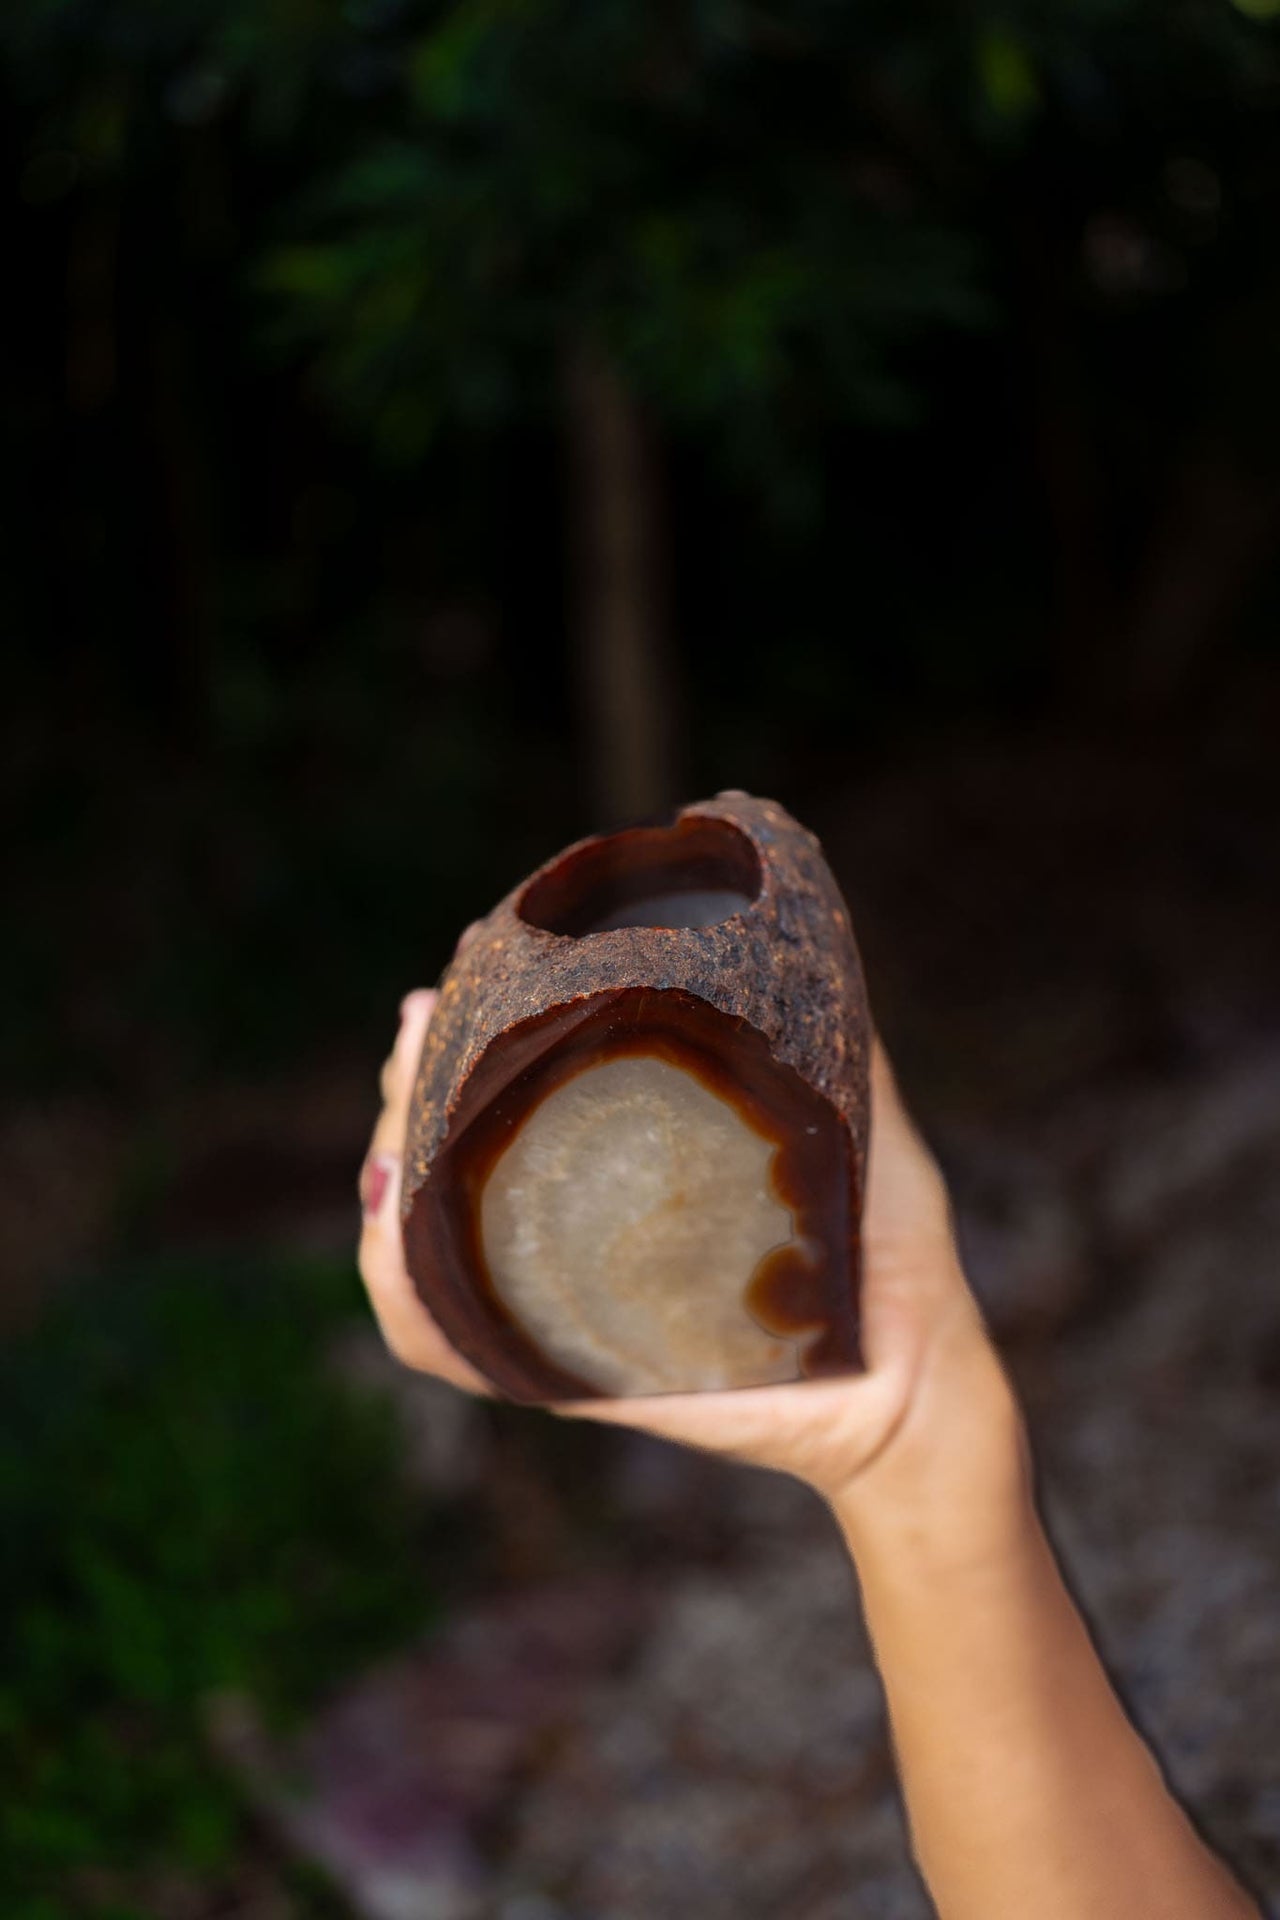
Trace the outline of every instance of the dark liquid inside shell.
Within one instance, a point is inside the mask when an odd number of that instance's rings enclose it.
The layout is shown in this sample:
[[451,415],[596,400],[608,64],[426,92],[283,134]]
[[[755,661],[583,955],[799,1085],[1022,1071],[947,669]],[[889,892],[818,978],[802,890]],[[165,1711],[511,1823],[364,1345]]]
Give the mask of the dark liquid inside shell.
[[749,909],[759,894],[761,879],[759,860],[748,838],[728,822],[707,818],[682,818],[669,827],[632,828],[589,843],[526,887],[518,909],[527,925],[572,939],[615,929],[637,927],[696,929],[711,927]]

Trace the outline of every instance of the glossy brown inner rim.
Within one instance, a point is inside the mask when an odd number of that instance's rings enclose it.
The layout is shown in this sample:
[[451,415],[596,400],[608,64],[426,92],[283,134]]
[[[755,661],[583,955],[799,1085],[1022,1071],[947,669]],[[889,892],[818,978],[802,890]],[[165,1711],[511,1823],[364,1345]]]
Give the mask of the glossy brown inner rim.
[[737,826],[712,816],[681,815],[672,826],[635,828],[590,841],[560,858],[525,887],[516,910],[527,925],[562,936],[583,937],[612,912],[657,895],[716,891],[740,895],[745,912],[758,897],[762,884],[761,862],[752,841]]
[[850,1134],[836,1109],[788,1067],[774,1060],[761,1034],[681,990],[628,989],[595,996],[523,1023],[482,1059],[470,1077],[431,1175],[413,1199],[404,1232],[408,1265],[429,1309],[452,1344],[505,1394],[528,1402],[600,1397],[600,1390],[546,1356],[494,1291],[481,1249],[480,1202],[486,1180],[521,1122],[554,1089],[601,1060],[640,1055],[658,1057],[689,1072],[777,1147],[770,1176],[777,1198],[792,1211],[794,1241],[764,1257],[745,1291],[744,1305],[763,1328],[782,1337],[807,1337],[799,1361],[805,1378],[848,1372],[861,1364],[857,1306],[859,1197]]

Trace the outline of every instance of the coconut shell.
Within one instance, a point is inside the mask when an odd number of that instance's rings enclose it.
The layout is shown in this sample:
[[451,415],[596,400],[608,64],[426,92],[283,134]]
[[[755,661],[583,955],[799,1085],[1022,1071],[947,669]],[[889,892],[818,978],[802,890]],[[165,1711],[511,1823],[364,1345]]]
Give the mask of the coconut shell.
[[[408,1271],[423,1302],[455,1349],[508,1397],[537,1403],[592,1397],[600,1390],[548,1357],[497,1298],[485,1272],[475,1223],[478,1186],[521,1120],[556,1079],[617,1051],[657,1052],[689,1067],[763,1131],[786,1138],[774,1161],[774,1183],[821,1257],[802,1267],[792,1258],[754,1276],[749,1295],[752,1313],[770,1330],[807,1333],[801,1371],[807,1375],[851,1370],[860,1364],[858,1333],[859,1228],[867,1151],[871,1030],[863,978],[848,912],[816,839],[775,802],[731,791],[684,808],[671,826],[638,828],[571,846],[514,890],[472,931],[445,972],[417,1074],[407,1132],[402,1207]],[[636,899],[670,890],[673,874],[678,889],[705,890],[709,909],[737,907],[706,926],[618,925]]]

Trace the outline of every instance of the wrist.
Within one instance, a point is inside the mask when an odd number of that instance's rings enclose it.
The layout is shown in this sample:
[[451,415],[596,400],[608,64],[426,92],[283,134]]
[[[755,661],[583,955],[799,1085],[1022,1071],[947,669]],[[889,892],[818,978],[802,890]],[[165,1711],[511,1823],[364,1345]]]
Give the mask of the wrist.
[[965,1318],[934,1344],[900,1425],[873,1461],[827,1498],[863,1577],[883,1565],[914,1581],[984,1570],[1018,1553],[1038,1531],[1029,1448],[1018,1399],[977,1314]]

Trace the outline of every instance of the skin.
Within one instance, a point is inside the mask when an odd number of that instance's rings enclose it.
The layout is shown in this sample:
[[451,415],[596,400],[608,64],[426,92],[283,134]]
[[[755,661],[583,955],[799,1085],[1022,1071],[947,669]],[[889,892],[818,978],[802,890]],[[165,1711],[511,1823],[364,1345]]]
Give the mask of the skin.
[[[851,1552],[885,1694],[915,1855],[942,1920],[1259,1920],[1260,1910],[1196,1833],[1116,1696],[1064,1582],[1038,1514],[1022,1414],[960,1267],[944,1182],[906,1114],[882,1049],[873,1063],[873,1122],[864,1227],[863,1311],[867,1372],[853,1379],[726,1392],[585,1403],[558,1413],[623,1425],[797,1476],[826,1500]],[[414,1072],[435,997],[422,990],[404,1001],[400,1032],[382,1076],[383,1105],[368,1161],[384,1188],[361,1236],[361,1269],[385,1338],[402,1362],[483,1394],[488,1386],[448,1345],[416,1295],[405,1269],[399,1230],[400,1159]]]

